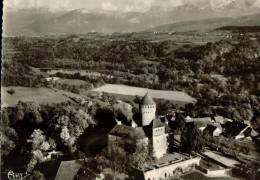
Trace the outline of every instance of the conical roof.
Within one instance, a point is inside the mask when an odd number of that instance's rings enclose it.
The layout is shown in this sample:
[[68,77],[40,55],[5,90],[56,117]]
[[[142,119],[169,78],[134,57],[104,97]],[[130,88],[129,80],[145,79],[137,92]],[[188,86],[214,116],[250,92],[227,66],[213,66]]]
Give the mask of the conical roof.
[[156,119],[153,120],[152,123],[153,128],[164,127],[165,126],[162,122],[161,120],[156,118]]
[[141,105],[155,105],[156,104],[153,99],[149,94],[148,92],[147,92],[144,97],[143,97],[141,101]]

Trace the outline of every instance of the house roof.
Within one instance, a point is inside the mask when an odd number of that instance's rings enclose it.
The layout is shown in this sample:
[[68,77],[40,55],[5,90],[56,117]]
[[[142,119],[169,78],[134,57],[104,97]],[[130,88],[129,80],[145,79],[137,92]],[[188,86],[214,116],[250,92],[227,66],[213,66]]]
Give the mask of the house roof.
[[206,127],[207,127],[207,122],[201,121],[198,121],[194,122],[194,124],[197,128]]
[[214,118],[215,122],[222,124],[223,124],[228,120],[225,120],[225,118],[221,116],[215,116]]
[[157,118],[155,119],[151,122],[152,124],[153,129],[154,128],[163,127],[165,126],[160,119]]
[[201,118],[192,118],[191,121],[196,122],[204,122],[211,123],[212,121],[211,117],[205,117]]
[[140,104],[143,105],[156,105],[156,104],[153,99],[149,94],[148,91],[142,99]]
[[55,178],[55,180],[73,180],[75,175],[77,174],[78,170],[82,167],[83,163],[83,160],[74,160],[70,161],[62,161],[59,168]]
[[259,133],[253,129],[252,128],[251,135],[253,137],[255,137],[259,135]]
[[119,125],[117,124],[110,132],[109,134],[114,135],[125,138],[126,138],[143,139],[147,137],[143,129],[141,128],[143,127],[138,127],[134,128],[134,127],[123,125]]

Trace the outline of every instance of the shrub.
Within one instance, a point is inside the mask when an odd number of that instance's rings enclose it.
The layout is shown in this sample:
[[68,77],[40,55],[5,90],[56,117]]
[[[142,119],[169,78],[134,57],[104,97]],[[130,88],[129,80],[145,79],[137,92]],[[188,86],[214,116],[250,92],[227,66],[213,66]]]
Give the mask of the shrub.
[[16,92],[15,91],[14,89],[10,89],[6,91],[11,95],[12,95]]

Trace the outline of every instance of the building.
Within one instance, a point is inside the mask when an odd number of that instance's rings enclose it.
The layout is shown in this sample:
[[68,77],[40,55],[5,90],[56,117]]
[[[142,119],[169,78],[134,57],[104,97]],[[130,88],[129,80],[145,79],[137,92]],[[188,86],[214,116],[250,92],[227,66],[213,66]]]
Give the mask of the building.
[[167,153],[168,144],[167,139],[168,134],[166,132],[165,125],[160,119],[156,117],[156,104],[151,96],[147,92],[142,99],[139,105],[140,112],[141,116],[140,122],[139,124],[132,121],[132,125],[125,125],[120,122],[118,122],[116,126],[110,131],[108,138],[108,144],[110,148],[112,144],[119,143],[124,145],[124,147],[132,148],[134,144],[141,143],[145,143],[151,147],[152,147],[153,156],[158,159],[162,157]]
[[176,173],[180,172],[182,175],[182,173],[189,172],[195,169],[199,165],[201,158],[187,155],[185,154],[176,153],[172,154],[166,154],[163,158],[159,159],[156,163],[150,164],[150,166],[142,168],[143,169],[136,169],[132,172],[129,174],[133,174],[133,179],[148,180],[160,180],[169,178],[170,179],[174,177],[175,177]]
[[221,135],[223,131],[223,128],[219,125],[220,126],[208,125],[207,126],[204,131],[204,133],[207,133],[212,136],[217,137]]

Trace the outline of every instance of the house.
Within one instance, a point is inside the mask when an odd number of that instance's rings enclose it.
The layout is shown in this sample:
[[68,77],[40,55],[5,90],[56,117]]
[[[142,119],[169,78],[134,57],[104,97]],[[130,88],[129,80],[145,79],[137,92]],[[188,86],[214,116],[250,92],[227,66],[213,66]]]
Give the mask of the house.
[[207,122],[201,121],[195,121],[197,122],[193,122],[196,127],[202,132],[205,130],[208,125]]
[[60,79],[59,77],[47,77],[46,80],[48,82],[54,82]]
[[217,123],[221,124],[225,124],[227,121],[224,117],[220,116],[215,116],[213,120]]
[[207,133],[212,136],[216,137],[220,136],[223,131],[223,128],[221,126],[207,125],[207,126],[204,131],[204,133]]
[[144,143],[151,146],[153,149],[153,156],[158,159],[162,157],[167,151],[168,146],[167,142],[167,138],[168,134],[166,131],[165,125],[160,119],[156,117],[156,104],[150,95],[147,92],[140,102],[139,107],[141,115],[140,124],[136,123],[132,120],[132,125],[125,125],[118,122],[116,126],[110,131],[108,138],[108,148],[111,149],[111,145],[119,143],[119,144],[123,143],[125,147],[131,148],[138,143]]
[[213,121],[211,117],[196,118],[190,118],[189,116],[187,117],[186,118],[186,122],[204,122],[208,124],[214,123],[213,122]]
[[259,133],[253,129],[251,131],[251,135],[250,133],[251,137],[255,138],[255,137],[259,136]]

